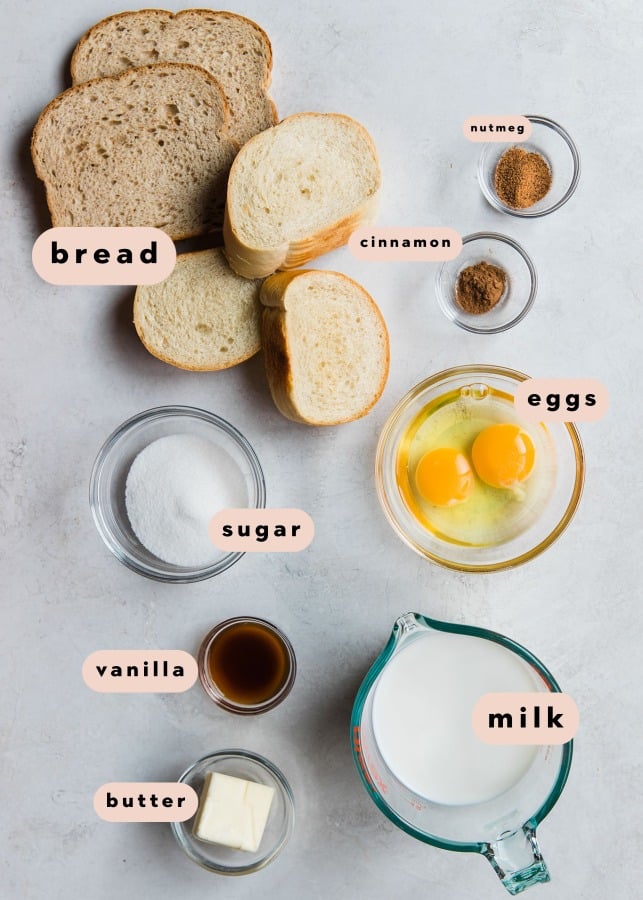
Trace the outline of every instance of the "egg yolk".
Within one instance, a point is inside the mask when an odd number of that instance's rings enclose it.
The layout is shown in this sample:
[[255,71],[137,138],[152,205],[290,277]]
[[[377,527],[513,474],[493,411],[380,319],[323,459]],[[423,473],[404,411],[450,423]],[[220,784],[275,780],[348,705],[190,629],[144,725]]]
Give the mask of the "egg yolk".
[[479,478],[488,485],[497,488],[511,488],[526,480],[533,469],[535,458],[535,448],[529,435],[516,424],[503,423],[489,426],[480,432],[473,443],[471,454],[473,465]]
[[426,453],[418,462],[415,472],[415,482],[418,492],[427,502],[440,507],[449,507],[464,502],[469,496],[473,486],[474,476],[467,458],[458,449],[445,447],[436,449]]

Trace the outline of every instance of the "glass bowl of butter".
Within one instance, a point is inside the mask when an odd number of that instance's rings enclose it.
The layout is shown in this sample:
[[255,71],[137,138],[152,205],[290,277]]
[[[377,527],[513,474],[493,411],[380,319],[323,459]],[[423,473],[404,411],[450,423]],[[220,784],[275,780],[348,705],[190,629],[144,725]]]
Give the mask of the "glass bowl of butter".
[[178,782],[191,786],[199,796],[198,810],[193,817],[183,822],[173,822],[171,826],[176,840],[190,859],[209,871],[223,875],[244,875],[257,871],[276,859],[293,832],[295,814],[293,793],[285,777],[275,765],[260,755],[239,749],[221,750],[201,758],[182,774]]

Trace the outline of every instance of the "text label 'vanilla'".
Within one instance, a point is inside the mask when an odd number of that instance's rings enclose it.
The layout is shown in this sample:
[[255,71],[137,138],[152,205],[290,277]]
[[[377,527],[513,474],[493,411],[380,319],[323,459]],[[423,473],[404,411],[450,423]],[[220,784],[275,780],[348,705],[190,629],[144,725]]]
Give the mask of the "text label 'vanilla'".
[[89,655],[84,662],[82,669],[82,676],[87,686],[95,691],[105,693],[177,693],[186,691],[197,681],[198,671],[196,660],[188,653],[180,650],[148,650],[100,650]]

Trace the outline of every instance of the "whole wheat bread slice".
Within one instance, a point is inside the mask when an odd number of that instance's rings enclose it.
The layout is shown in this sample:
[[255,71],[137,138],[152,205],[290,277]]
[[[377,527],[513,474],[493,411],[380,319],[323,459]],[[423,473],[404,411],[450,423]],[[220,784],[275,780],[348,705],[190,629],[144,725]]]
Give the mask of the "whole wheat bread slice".
[[337,114],[303,113],[288,117],[276,126],[255,136],[240,151],[230,171],[224,226],[225,252],[233,269],[245,277],[263,277],[281,269],[296,268],[345,243],[356,228],[373,220],[376,212],[381,179],[377,154],[372,139],[363,126],[350,117]]
[[72,56],[71,71],[74,84],[98,77],[118,74],[128,68],[168,61],[198,65],[211,73],[220,82],[230,108],[230,135],[240,146],[255,134],[275,124],[277,120],[276,108],[267,93],[271,78],[272,50],[268,36],[255,22],[234,13],[201,9],[189,9],[174,13],[156,9],[146,9],[110,16],[92,27],[81,39]]
[[138,286],[134,302],[134,323],[138,334],[146,349],[157,358],[179,368],[195,371],[212,371],[231,367],[253,356],[260,348],[261,305],[259,299],[261,282],[244,279],[232,272],[220,248],[178,255],[174,272],[164,281],[155,285]]
[[32,155],[37,175],[45,183],[49,208],[54,226],[156,226],[176,240],[205,233],[220,224],[229,169],[238,148],[227,134],[228,110],[219,83],[210,74],[195,66],[168,63],[130,69],[118,76],[96,79],[71,88],[53,100],[43,111],[35,127],[32,140]]
[[365,416],[378,400],[387,380],[389,365],[389,341],[386,326],[378,307],[364,288],[343,274],[328,271],[302,270],[296,272],[278,273],[266,279],[261,290],[261,301],[264,305],[262,324],[262,339],[267,375],[272,396],[279,410],[289,419],[313,425],[332,425],[347,422]]

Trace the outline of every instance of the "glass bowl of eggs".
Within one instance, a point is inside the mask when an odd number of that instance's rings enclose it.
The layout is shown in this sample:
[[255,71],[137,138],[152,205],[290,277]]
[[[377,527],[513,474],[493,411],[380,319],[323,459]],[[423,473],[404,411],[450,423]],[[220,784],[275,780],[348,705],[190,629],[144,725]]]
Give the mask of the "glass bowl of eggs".
[[376,486],[379,499],[389,523],[407,545],[434,563],[464,572],[491,572],[525,563],[546,549],[566,529],[579,503],[584,479],[584,458],[580,438],[574,424],[557,422],[539,423],[524,421],[514,407],[515,390],[528,376],[510,369],[484,365],[470,365],[442,371],[415,386],[393,410],[380,436],[376,456]]

